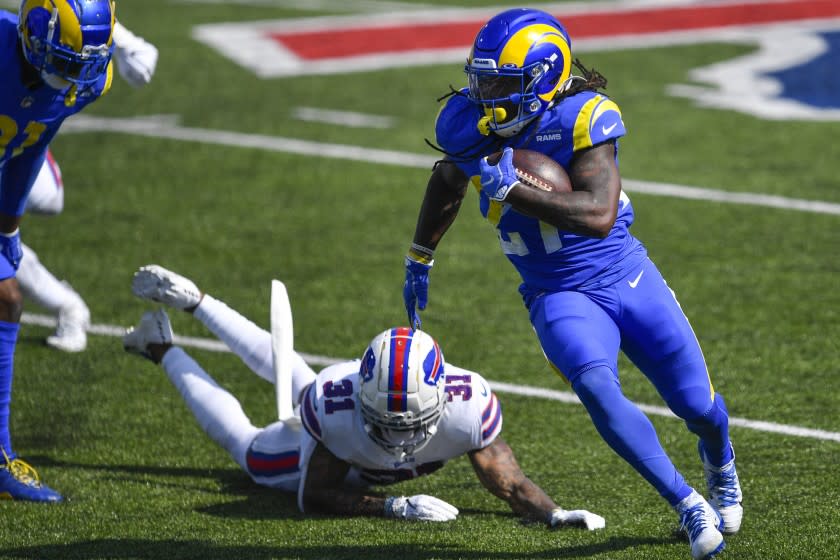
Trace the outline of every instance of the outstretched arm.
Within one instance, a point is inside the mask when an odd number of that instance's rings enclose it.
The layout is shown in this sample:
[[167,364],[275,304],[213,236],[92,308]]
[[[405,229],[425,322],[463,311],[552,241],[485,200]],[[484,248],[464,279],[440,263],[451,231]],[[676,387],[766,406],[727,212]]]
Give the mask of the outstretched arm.
[[437,164],[429,180],[425,196],[421,208],[412,244],[405,259],[406,275],[403,292],[405,305],[410,325],[415,328],[420,328],[419,310],[425,309],[428,297],[429,272],[433,264],[434,251],[438,243],[455,219],[466,192],[467,177],[452,161],[444,160]]
[[345,486],[344,481],[350,468],[349,464],[333,455],[320,441],[313,452],[307,468],[302,501],[305,511],[314,511],[349,516],[376,516],[412,520],[435,521],[449,521],[457,518],[458,510],[449,504],[435,497],[426,495],[381,497],[368,494]]
[[460,169],[451,161],[443,160],[437,164],[428,182],[425,196],[422,203],[413,240],[414,244],[433,250],[437,247],[440,240],[456,218],[466,191],[468,179]]
[[566,511],[561,508],[538,486],[523,473],[510,447],[499,436],[490,445],[482,449],[470,452],[469,456],[475,471],[482,484],[493,494],[508,503],[513,511],[524,518],[546,522],[552,527],[571,525],[585,527],[591,530],[604,527],[604,519],[585,510]]
[[523,517],[536,520],[546,520],[551,511],[558,506],[543,490],[529,479],[522,471],[510,447],[501,437],[497,437],[489,446],[469,453],[470,460],[480,481],[490,492],[508,503],[513,511]]
[[158,49],[151,43],[133,33],[120,23],[116,22],[114,27],[113,36],[115,47],[114,57],[118,72],[133,88],[141,87],[149,83],[154,75],[158,59]]

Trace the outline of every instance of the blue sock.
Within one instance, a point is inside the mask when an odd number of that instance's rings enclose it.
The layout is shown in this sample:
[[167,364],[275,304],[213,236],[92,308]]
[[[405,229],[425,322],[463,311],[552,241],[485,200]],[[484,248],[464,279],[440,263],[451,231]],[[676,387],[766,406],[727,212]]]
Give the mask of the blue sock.
[[589,370],[577,377],[572,385],[574,390],[588,411],[597,430],[608,445],[644,477],[673,507],[692,492],[684,480],[662,448],[652,423],[643,412],[623,395],[618,382],[611,369],[605,366],[600,366]]
[[9,428],[9,422],[13,373],[14,355],[20,324],[0,321],[0,445],[10,459],[15,457],[11,444],[11,438]]

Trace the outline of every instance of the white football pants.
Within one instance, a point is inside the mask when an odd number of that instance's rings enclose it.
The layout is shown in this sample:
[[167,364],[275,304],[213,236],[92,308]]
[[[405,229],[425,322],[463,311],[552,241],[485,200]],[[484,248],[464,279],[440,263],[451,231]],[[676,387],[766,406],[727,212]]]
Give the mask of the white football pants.
[[[229,453],[236,463],[261,484],[296,490],[297,478],[288,477],[266,478],[256,476],[248,466],[248,452],[255,439],[260,439],[259,449],[275,449],[279,451],[290,447],[299,448],[298,432],[286,429],[279,421],[266,428],[258,428],[253,425],[236,398],[220,386],[182,348],[174,347],[165,354],[161,363],[168,376],[183,398],[204,431],[219,445]],[[255,373],[267,381],[274,383],[273,359],[270,334],[222,302],[206,294],[193,315],[221,340]],[[301,391],[314,381],[316,374],[299,355],[295,352],[292,378],[293,404],[298,405]]]
[[[83,298],[66,283],[55,277],[42,263],[35,252],[27,244],[22,244],[23,256],[16,276],[25,297],[53,314],[57,314],[60,309],[73,306],[84,306]],[[59,167],[48,150],[47,156],[27,199],[26,212],[45,215],[57,215],[63,210],[64,200],[64,190]]]

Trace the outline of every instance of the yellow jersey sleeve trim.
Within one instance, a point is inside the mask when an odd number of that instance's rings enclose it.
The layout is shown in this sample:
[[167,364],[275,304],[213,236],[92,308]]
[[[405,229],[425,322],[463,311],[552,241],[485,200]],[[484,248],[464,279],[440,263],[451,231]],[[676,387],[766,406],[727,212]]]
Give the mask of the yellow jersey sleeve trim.
[[573,139],[573,151],[577,151],[581,149],[587,148],[592,146],[592,142],[590,134],[593,113],[598,105],[604,99],[601,95],[597,95],[585,103],[579,112],[574,126]]
[[[503,203],[497,201],[489,200],[489,206],[486,218],[494,227],[499,225],[503,208]],[[481,194],[481,189],[480,176],[476,175],[470,178],[470,182],[475,189],[477,193]]]
[[594,125],[603,114],[608,111],[615,111],[621,118],[621,112],[616,103],[611,100],[600,95],[597,95],[585,103],[578,114],[574,127],[573,138],[573,150],[576,151],[593,146],[591,132]]
[[604,99],[602,103],[599,104],[594,112],[590,121],[590,126],[594,124],[600,117],[603,113],[607,111],[612,110],[616,112],[621,116],[621,112],[616,103],[608,99]]

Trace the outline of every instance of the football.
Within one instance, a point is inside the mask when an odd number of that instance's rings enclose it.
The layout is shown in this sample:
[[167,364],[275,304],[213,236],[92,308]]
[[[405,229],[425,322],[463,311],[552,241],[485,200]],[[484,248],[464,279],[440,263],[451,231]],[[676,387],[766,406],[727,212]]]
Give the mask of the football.
[[[549,156],[536,151],[525,149],[513,149],[513,163],[518,179],[525,185],[547,191],[562,192],[569,192],[573,190],[569,176],[561,165]],[[501,157],[502,152],[496,152],[488,156],[488,162],[495,165]]]

